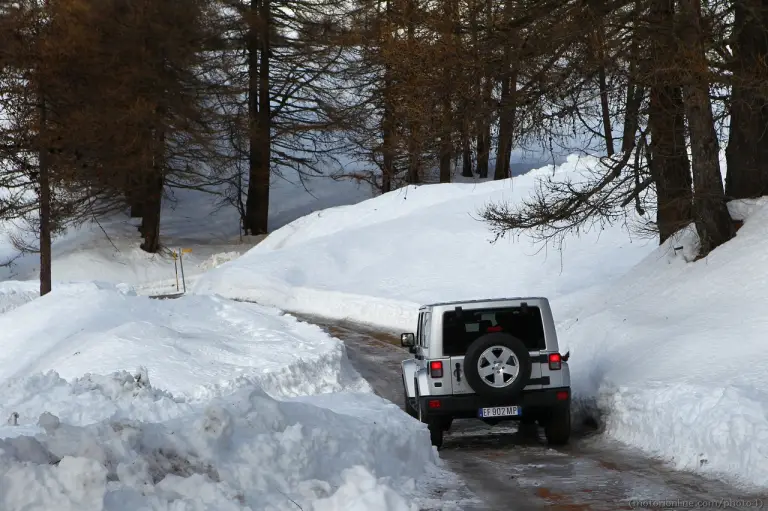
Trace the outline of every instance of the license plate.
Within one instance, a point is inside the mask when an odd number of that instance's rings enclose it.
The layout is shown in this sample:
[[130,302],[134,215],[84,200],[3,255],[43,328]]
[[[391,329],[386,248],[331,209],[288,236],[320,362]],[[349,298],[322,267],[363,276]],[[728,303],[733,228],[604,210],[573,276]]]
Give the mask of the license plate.
[[506,406],[504,407],[499,407],[481,408],[479,411],[479,417],[481,418],[502,417],[517,416],[521,415],[521,409],[517,406]]

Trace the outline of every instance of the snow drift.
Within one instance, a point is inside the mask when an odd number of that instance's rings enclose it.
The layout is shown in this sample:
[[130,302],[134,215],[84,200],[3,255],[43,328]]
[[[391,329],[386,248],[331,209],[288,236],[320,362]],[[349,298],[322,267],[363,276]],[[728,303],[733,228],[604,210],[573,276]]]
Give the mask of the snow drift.
[[274,309],[202,296],[162,301],[137,296],[130,290],[83,284],[76,290],[63,288],[0,315],[0,418],[8,423],[0,427],[0,510],[9,511],[36,509],[135,511],[139,509],[164,510],[306,510],[415,511],[421,503],[415,496],[416,480],[425,485],[435,477],[448,477],[440,470],[425,427],[373,393],[367,383],[348,365],[342,344],[315,326],[303,323]]
[[318,212],[283,227],[246,254],[202,276],[194,292],[252,300],[290,310],[368,323],[391,330],[414,331],[418,304],[442,300],[534,295],[551,298],[563,351],[570,350],[576,412],[588,407],[600,413],[608,435],[668,460],[678,467],[748,484],[764,485],[768,475],[768,377],[759,362],[767,354],[763,335],[767,329],[768,279],[764,274],[768,256],[768,205],[763,201],[732,204],[734,218],[747,218],[736,238],[700,261],[691,262],[698,241],[690,228],[659,248],[653,240],[633,240],[624,226],[615,226],[565,239],[561,251],[532,243],[525,235],[491,244],[487,227],[472,216],[489,201],[519,201],[531,192],[539,175],[553,172],[566,179],[595,164],[594,159],[572,157],[558,169],[547,168],[510,180],[473,185],[448,184],[405,188],[359,204]]
[[596,397],[599,408],[605,415],[606,432],[613,437],[673,461],[678,468],[701,471],[743,483],[764,485],[768,477],[768,376],[759,362],[766,354],[765,333],[768,329],[768,277],[763,270],[768,263],[768,199],[731,203],[732,217],[746,220],[735,239],[713,251],[707,258],[694,262],[698,241],[691,227],[657,249],[627,275],[606,288],[605,293],[562,323],[560,334],[573,354],[573,384],[583,396]]

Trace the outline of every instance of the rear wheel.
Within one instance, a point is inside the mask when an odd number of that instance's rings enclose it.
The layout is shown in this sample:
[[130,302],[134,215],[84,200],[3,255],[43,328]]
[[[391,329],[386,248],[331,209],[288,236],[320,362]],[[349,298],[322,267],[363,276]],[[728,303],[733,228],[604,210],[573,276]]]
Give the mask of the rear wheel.
[[550,415],[547,420],[544,427],[546,439],[550,445],[564,445],[568,443],[571,431],[571,416],[569,407],[564,406],[562,407],[557,407],[550,411]]
[[407,390],[404,390],[404,409],[406,413],[412,417],[417,418],[418,412],[413,406],[411,401],[407,394]]
[[533,412],[528,410],[524,410],[523,415],[519,423],[518,428],[519,433],[528,436],[537,436],[538,434],[537,416]]
[[433,420],[433,421],[428,422],[428,426],[430,434],[431,444],[439,449],[443,444],[444,429],[440,423]]
[[444,429],[442,424],[439,419],[430,418],[425,415],[419,397],[418,387],[417,385],[415,395],[416,395],[417,419],[421,422],[427,424],[430,435],[431,444],[439,449],[441,448],[443,443]]

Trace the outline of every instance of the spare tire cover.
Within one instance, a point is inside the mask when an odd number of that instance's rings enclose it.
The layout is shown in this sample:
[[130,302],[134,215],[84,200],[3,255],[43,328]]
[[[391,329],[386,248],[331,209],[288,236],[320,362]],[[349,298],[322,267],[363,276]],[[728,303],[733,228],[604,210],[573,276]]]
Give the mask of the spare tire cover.
[[531,362],[527,347],[521,340],[506,333],[490,333],[480,337],[473,342],[466,351],[463,368],[467,382],[479,396],[501,401],[517,397],[529,381],[531,372]]

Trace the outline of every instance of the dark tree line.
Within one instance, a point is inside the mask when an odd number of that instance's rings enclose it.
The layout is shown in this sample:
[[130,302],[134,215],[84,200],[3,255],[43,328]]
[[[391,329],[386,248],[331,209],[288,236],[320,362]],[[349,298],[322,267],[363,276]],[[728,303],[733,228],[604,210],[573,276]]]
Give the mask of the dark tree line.
[[[632,206],[662,242],[688,224],[695,224],[703,256],[735,235],[726,202],[768,194],[768,79],[768,0],[436,0],[91,0],[0,0],[0,219],[26,222],[39,240],[25,249],[41,252],[41,293],[50,291],[51,238],[69,226],[124,211],[141,220],[136,242],[149,253],[162,249],[162,202],[172,188],[192,188],[218,194],[239,211],[242,233],[256,235],[269,231],[270,180],[289,168],[303,175],[324,175],[344,157],[355,166],[334,175],[368,181],[383,193],[408,184],[451,181],[459,170],[464,177],[508,179],[512,152],[536,144],[549,148],[594,150],[602,155],[598,168],[581,181],[544,180],[535,194],[518,207],[498,203],[482,213],[498,235],[517,229],[535,230],[548,239],[599,222],[623,221]],[[724,187],[718,154],[724,145],[728,170]],[[718,135],[723,126],[729,126],[727,141]]]
[[[364,122],[353,125],[360,154],[377,162],[379,171],[357,174],[385,191],[404,184],[452,180],[452,161],[465,177],[509,178],[511,151],[533,144],[577,150],[586,148],[604,156],[591,178],[577,182],[546,179],[536,194],[519,207],[499,203],[482,212],[498,235],[517,229],[535,230],[546,240],[596,223],[626,220],[629,206],[648,219],[644,226],[663,242],[686,225],[695,224],[702,257],[735,234],[726,203],[731,200],[765,195],[766,189],[766,54],[768,50],[768,3],[761,0],[627,0],[487,1],[359,0],[351,23],[360,37],[351,46],[348,82],[357,83],[359,93],[348,106]],[[724,188],[719,155],[724,147],[729,169]],[[727,141],[717,135],[724,124],[730,127]]]

